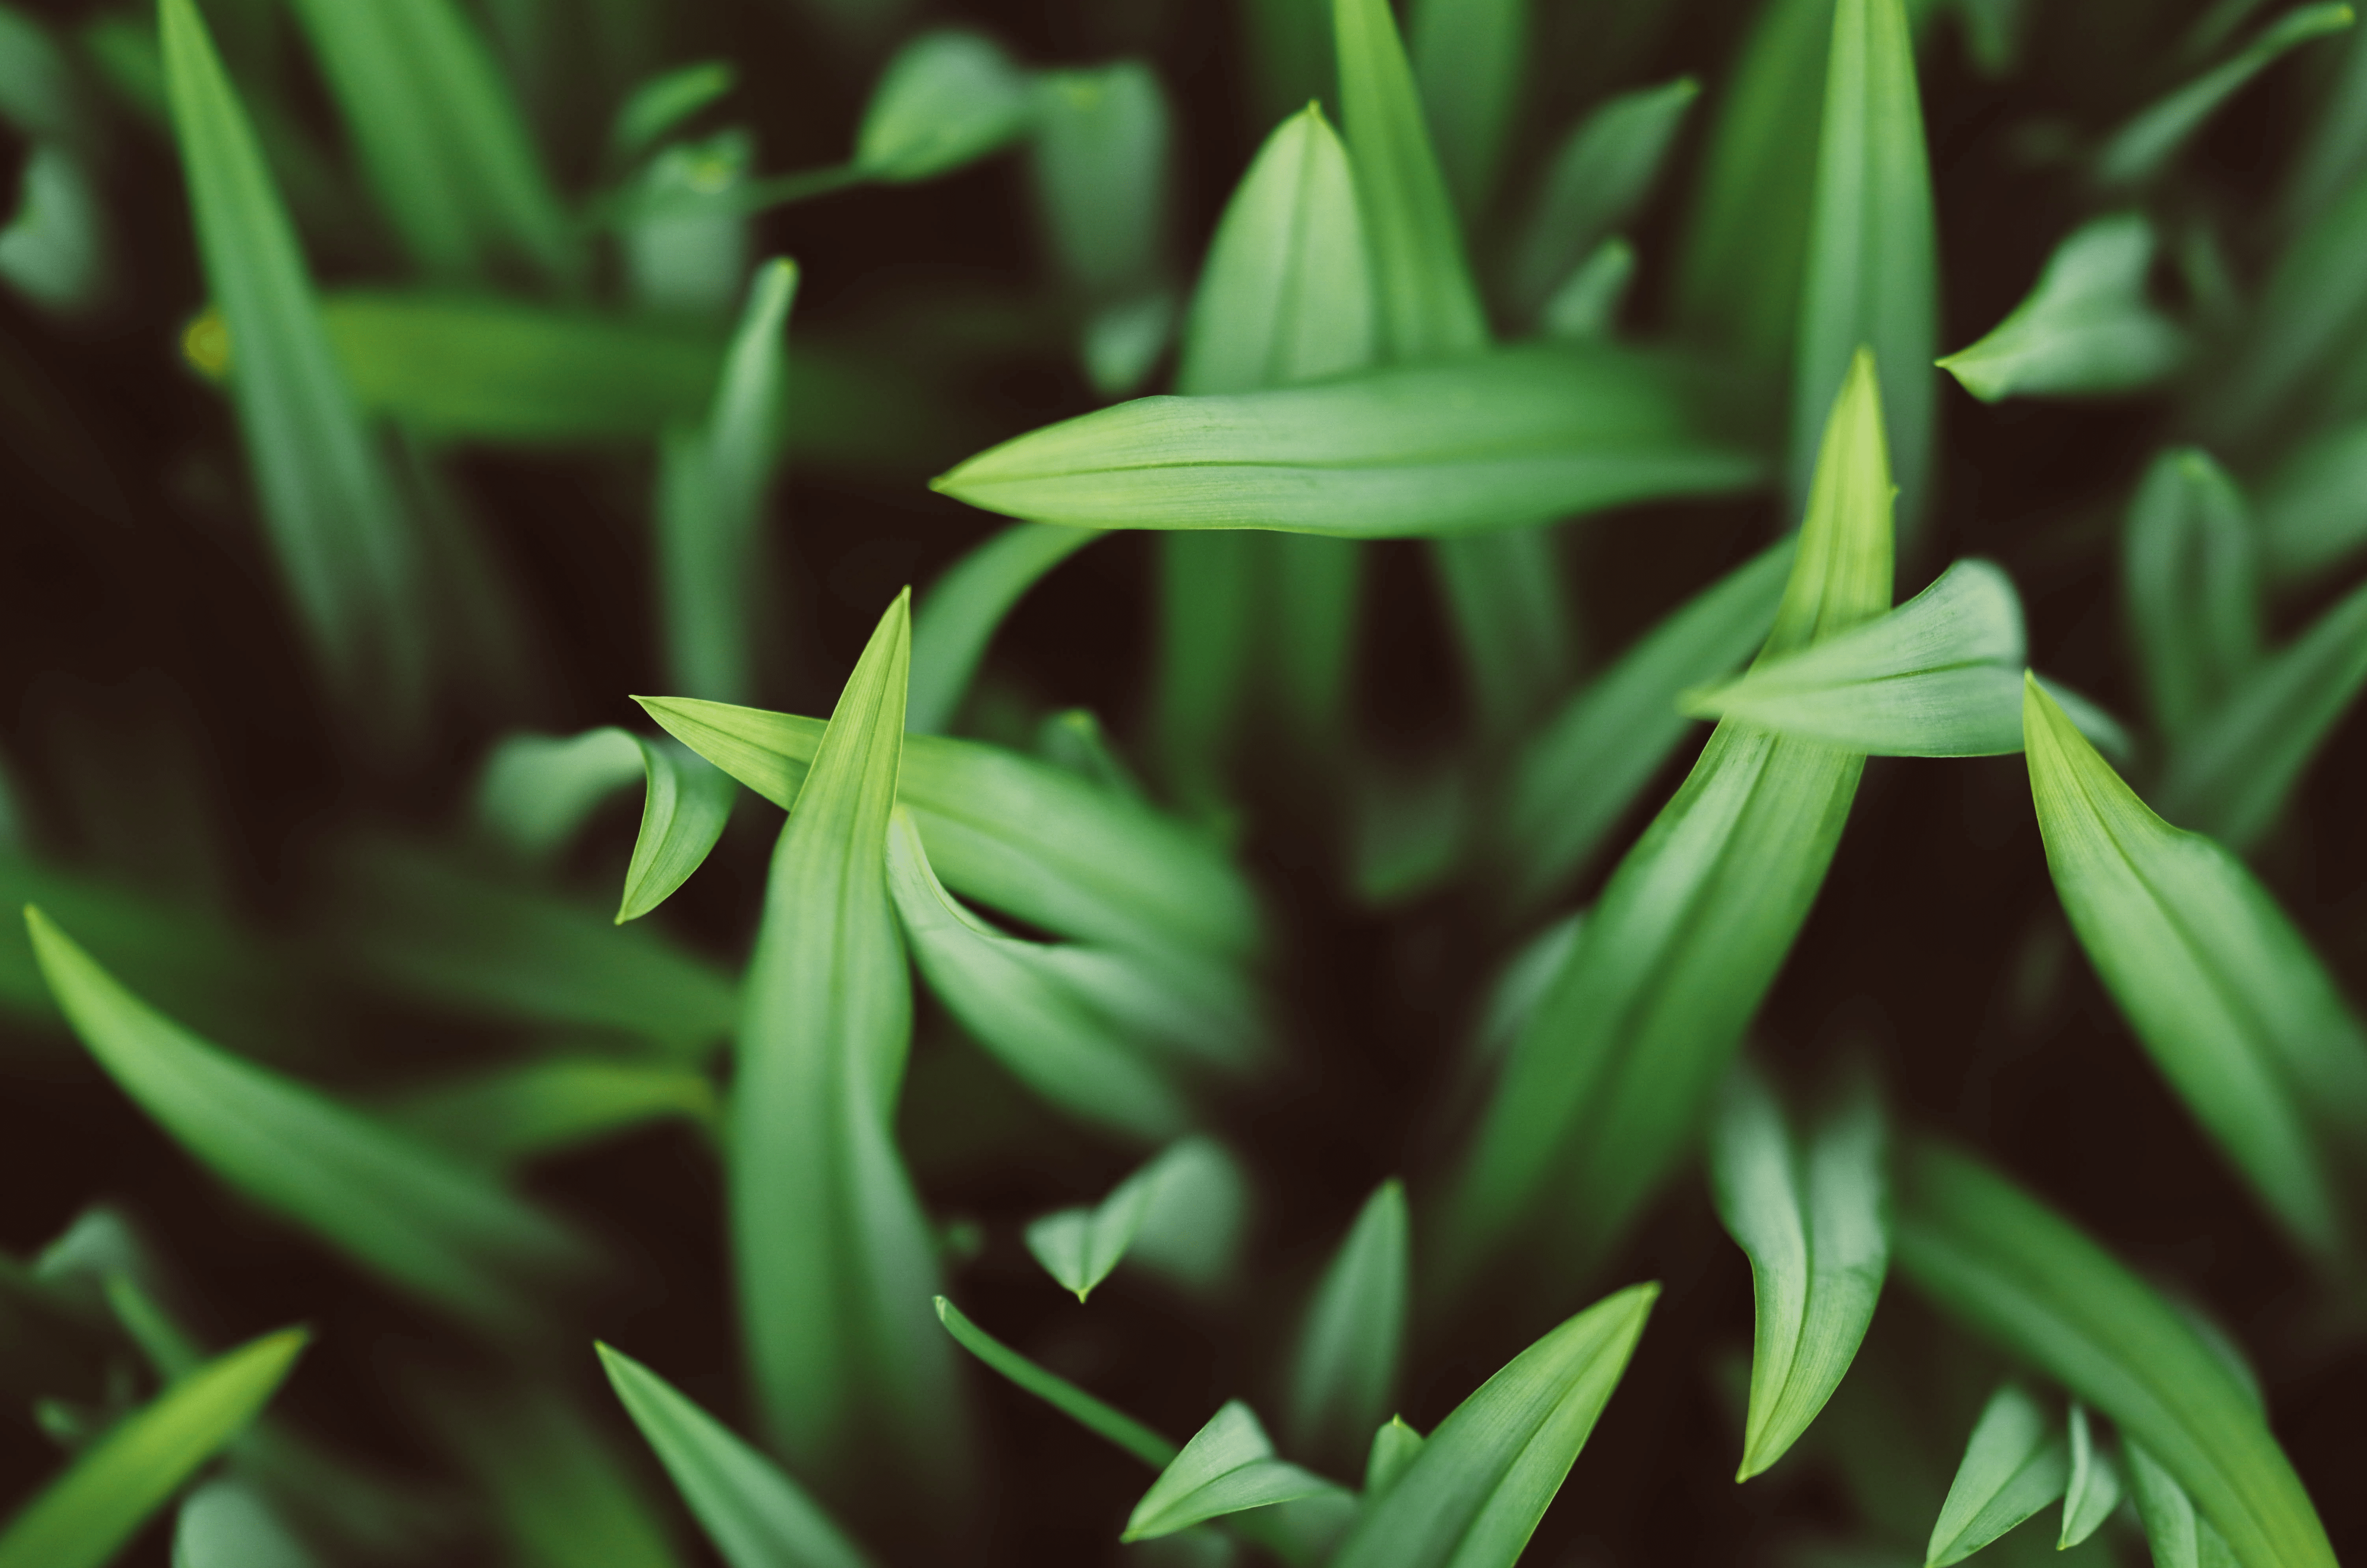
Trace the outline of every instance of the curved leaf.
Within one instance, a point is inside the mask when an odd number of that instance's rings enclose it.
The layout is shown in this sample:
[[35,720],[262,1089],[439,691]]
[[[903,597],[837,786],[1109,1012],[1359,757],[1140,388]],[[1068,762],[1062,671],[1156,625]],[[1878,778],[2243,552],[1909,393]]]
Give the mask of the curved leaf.
[[2081,1543],[2099,1529],[2123,1500],[2123,1489],[2117,1467],[2094,1434],[2086,1408],[2074,1400],[2070,1407],[2068,1423],[2070,1443],[2069,1471],[2056,1550],[2065,1550]]
[[2354,18],[2350,6],[2338,3],[2299,6],[2281,17],[2231,58],[2140,112],[2106,141],[2096,155],[2095,178],[2106,187],[2131,187],[2147,183],[2159,175],[2183,145],[2219,108],[2279,57],[2303,42],[2348,28]]
[[488,756],[478,778],[470,812],[480,827],[528,860],[547,860],[565,847],[597,808],[643,770],[641,749],[629,733],[610,725],[563,737],[520,732],[504,738]]
[[911,693],[907,714],[908,730],[918,733],[943,732],[954,718],[995,632],[1018,600],[1061,562],[1101,536],[1090,530],[1020,523],[995,533],[950,565],[922,597],[914,616]]
[[[2367,540],[2367,508],[2358,505],[2358,496],[2367,489],[2367,422],[2338,426],[2305,442],[2269,473],[2260,487],[2256,508],[2262,571],[2279,584],[2311,578],[2351,555]],[[2367,61],[2367,48],[2359,56]]]
[[1093,1288],[1105,1278],[1123,1257],[1148,1213],[1155,1178],[1155,1168],[1139,1173],[1119,1185],[1097,1206],[1059,1210],[1030,1221],[1025,1233],[1027,1248],[1061,1286],[1085,1302]]
[[2049,1434],[2050,1421],[2025,1392],[2009,1383],[1993,1395],[1976,1426],[1931,1534],[1926,1556],[1926,1568],[1943,1568],[1976,1552],[2064,1494],[2069,1463],[2063,1437]]
[[1249,1407],[1238,1400],[1228,1403],[1194,1436],[1136,1506],[1120,1540],[1127,1541],[1157,1539],[1218,1517],[1344,1490],[1319,1476],[1274,1458],[1273,1445]]
[[2012,396],[2104,397],[2146,389],[2169,378],[2183,365],[2192,345],[2186,333],[2147,302],[2146,279],[2157,244],[2153,229],[2142,213],[2129,212],[2091,221],[2059,244],[2029,295],[1981,339],[1937,361],[1975,396],[1990,403]]
[[1525,323],[1549,313],[1546,301],[1581,262],[1630,222],[1653,187],[1700,89],[1693,78],[1682,76],[1670,82],[1618,95],[1605,101],[1569,131],[1552,154],[1528,215],[1511,248],[1506,289],[1513,315]]
[[1392,1402],[1403,1357],[1412,1269],[1408,1213],[1402,1186],[1393,1177],[1382,1183],[1365,1202],[1315,1288],[1288,1364],[1283,1422],[1295,1449],[1323,1459],[1353,1458]]
[[1027,130],[1032,106],[1027,78],[991,39],[968,30],[947,28],[922,34],[902,46],[876,85],[859,129],[854,163],[866,176],[890,183],[916,182],[950,173],[1014,142]]
[[2207,1518],[2199,1516],[2191,1500],[2175,1480],[2136,1443],[2127,1445],[2134,1503],[2139,1515],[2156,1568],[2231,1568],[2236,1561],[2232,1549]]
[[477,1070],[403,1093],[378,1105],[379,1115],[398,1127],[462,1157],[499,1165],[561,1152],[641,1124],[675,1117],[712,1132],[720,1112],[715,1086],[705,1074],[685,1066],[588,1057],[566,1057]]
[[1176,1445],[1055,1374],[1050,1373],[979,1329],[944,1296],[934,1299],[938,1318],[954,1339],[990,1368],[1152,1468],[1161,1470],[1172,1462],[1180,1451]]
[[727,826],[738,789],[730,778],[675,741],[634,737],[643,767],[645,791],[640,824],[615,923],[620,925],[653,911],[700,866]]

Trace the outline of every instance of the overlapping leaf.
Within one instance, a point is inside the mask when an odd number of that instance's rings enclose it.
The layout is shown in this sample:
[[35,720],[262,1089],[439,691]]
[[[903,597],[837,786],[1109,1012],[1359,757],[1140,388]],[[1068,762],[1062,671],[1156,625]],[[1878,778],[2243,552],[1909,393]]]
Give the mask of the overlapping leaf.
[[2124,1494],[2118,1468],[2097,1437],[2086,1408],[2074,1401],[2068,1416],[2069,1466],[2057,1550],[2068,1550],[2092,1536],[2119,1506]]
[[1163,1471],[1132,1512],[1121,1539],[1127,1541],[1161,1538],[1216,1517],[1330,1494],[1344,1494],[1344,1488],[1276,1457],[1272,1444],[1253,1413],[1239,1400],[1221,1407]]
[[1514,316],[1523,321],[1538,319],[1557,288],[1605,241],[1627,223],[1651,190],[1700,88],[1692,77],[1681,77],[1664,85],[1619,95],[1605,102],[1572,129],[1557,148],[1542,179],[1533,207],[1510,254],[1507,291]]
[[2230,1568],[2237,1561],[2231,1548],[2208,1518],[2198,1514],[2192,1500],[2176,1480],[2140,1447],[2132,1443],[2127,1449],[2132,1485],[2132,1499],[2142,1523],[2156,1568]]
[[2182,367],[2192,347],[2186,332],[2148,302],[2146,283],[2157,244],[2152,226],[2142,214],[2131,212],[2093,220],[2060,243],[2032,290],[1999,324],[1975,343],[1938,361],[1969,392],[1988,403],[2012,396],[2107,396],[2144,390],[2158,383]]
[[1943,1568],[1976,1552],[2065,1494],[2069,1464],[2064,1437],[2050,1433],[2051,1422],[2028,1393],[2014,1384],[2006,1384],[1991,1398],[1977,1422],[1931,1537],[1926,1555],[1927,1568]]
[[640,824],[615,923],[620,925],[650,913],[673,893],[703,862],[726,826],[738,791],[731,778],[677,742],[634,737],[644,769],[645,791]]

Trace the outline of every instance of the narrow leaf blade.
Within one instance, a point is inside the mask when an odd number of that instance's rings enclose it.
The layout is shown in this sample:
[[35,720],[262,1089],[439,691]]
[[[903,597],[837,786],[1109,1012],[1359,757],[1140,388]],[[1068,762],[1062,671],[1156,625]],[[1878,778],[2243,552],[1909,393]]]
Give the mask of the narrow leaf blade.
[[2050,1434],[2048,1419],[2026,1392],[2009,1383],[1994,1394],[1976,1426],[1932,1531],[1926,1556],[1927,1568],[1943,1568],[1974,1553],[2064,1494],[2068,1458],[2063,1439]]
[[1393,1400],[1404,1350],[1412,1271],[1409,1219],[1402,1186],[1393,1178],[1381,1184],[1367,1200],[1316,1286],[1289,1364],[1284,1422],[1295,1449],[1323,1458],[1353,1458]]
[[1247,1404],[1234,1400],[1222,1406],[1163,1471],[1135,1507],[1120,1540],[1129,1541],[1160,1538],[1225,1515],[1344,1491],[1334,1483],[1274,1458],[1273,1446]]

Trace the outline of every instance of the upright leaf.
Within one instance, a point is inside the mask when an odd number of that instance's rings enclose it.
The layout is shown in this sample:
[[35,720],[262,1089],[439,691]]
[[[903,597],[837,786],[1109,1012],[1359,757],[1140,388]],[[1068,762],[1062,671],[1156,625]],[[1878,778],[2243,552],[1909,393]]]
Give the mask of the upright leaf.
[[2057,1551],[2076,1546],[2094,1534],[2118,1506],[2124,1495],[2117,1467],[2094,1433],[2086,1408],[2074,1400],[2068,1418],[2070,1460]]
[[1523,70],[1531,52],[1529,0],[1415,0],[1409,25],[1412,67],[1425,116],[1436,143],[1438,163],[1458,209],[1467,219],[1484,213],[1495,191],[1509,131],[1522,104]]
[[413,1296],[491,1329],[515,1334],[535,1321],[533,1285],[583,1267],[583,1245],[571,1232],[472,1168],[290,1079],[231,1055],[187,1032],[128,993],[36,908],[26,914],[41,971],[77,1033],[115,1082],[197,1159],[245,1198],[305,1230]]
[[925,1325],[935,1266],[925,1219],[893,1142],[891,1124],[909,1045],[912,998],[887,882],[887,839],[897,790],[910,639],[908,598],[900,596],[883,617],[843,691],[777,844],[742,1016],[730,1130],[730,1204],[742,1324],[761,1416],[781,1455],[827,1497],[878,1496],[880,1478],[895,1476],[906,1495],[945,1495],[960,1485],[959,1407],[944,1342]]
[[2095,178],[2106,187],[2135,187],[2152,181],[2217,108],[2281,56],[2305,41],[2349,28],[2354,17],[2350,7],[2340,3],[2296,6],[2260,32],[2249,44],[2222,63],[2141,111],[2107,140],[2096,154]]
[[640,1362],[601,1343],[595,1346],[611,1385],[700,1525],[730,1568],[866,1568],[868,1560],[816,1503],[776,1464]]
[[2065,1384],[2077,1398],[2112,1419],[2133,1453],[2139,1445],[2160,1462],[2231,1544],[2245,1568],[2332,1568],[2335,1555],[2307,1494],[2241,1381],[2177,1309],[2067,1221],[2023,1191],[1965,1155],[1928,1143],[1912,1149],[1903,1165],[1894,1238],[1901,1268],[1922,1292],[2014,1355]]
[[2012,396],[2105,397],[2148,389],[2166,379],[2184,364],[2191,347],[2188,335],[2148,302],[2146,282],[2156,248],[2155,231],[2142,213],[2128,212],[2093,220],[2059,244],[2030,293],[1982,339],[1937,361],[1974,395],[1988,403]]
[[1627,224],[1651,191],[1700,88],[1692,77],[1681,77],[1663,85],[1616,96],[1595,109],[1571,130],[1557,148],[1510,254],[1506,288],[1513,318],[1523,323],[1537,320],[1556,289],[1596,247]]
[[979,33],[951,28],[923,33],[900,48],[875,87],[858,132],[854,165],[870,177],[889,183],[912,183],[946,174],[1013,142],[1027,128],[1031,108],[1027,79],[993,40]]
[[2145,806],[2033,684],[2024,700],[2031,782],[2050,870],[2067,915],[2107,988],[2172,1086],[2296,1241],[2324,1257],[2341,1252],[2352,1218],[2340,1197],[2335,1165],[2367,1136],[2367,1038],[2331,977],[2274,901],[2235,857],[2208,838],[2170,826]]
[[1392,1403],[1403,1356],[1412,1270],[1408,1216],[1402,1187],[1394,1177],[1382,1183],[1366,1201],[1318,1283],[1292,1351],[1285,1392],[1285,1428],[1297,1450],[1331,1460],[1353,1458]]
[[1365,1474],[1364,1493],[1368,1503],[1394,1484],[1421,1450],[1425,1439],[1399,1417],[1393,1416],[1375,1432],[1369,1449]]
[[914,617],[908,728],[916,733],[942,733],[953,721],[996,631],[1020,598],[1059,563],[1100,536],[1090,530],[1023,523],[999,530],[954,562],[923,594]]
[[1933,1529],[1926,1555],[1927,1568],[1945,1568],[1980,1550],[2064,1494],[2068,1467],[2065,1439],[2049,1432],[2051,1422],[2030,1396],[2011,1383],[2000,1387],[1982,1412]]
[[727,824],[738,790],[731,778],[676,742],[633,737],[643,766],[645,792],[639,827],[615,923],[620,925],[648,914],[673,893],[703,862]]
[[1512,1568],[1576,1459],[1624,1372],[1659,1289],[1648,1283],[1621,1290],[1562,1323],[1500,1370],[1445,1418],[1396,1480],[1363,1510],[1353,1531],[1331,1562],[1337,1568]]
[[2178,1482],[2137,1444],[2127,1445],[2134,1504],[2141,1520],[2155,1568],[2230,1568],[2237,1559],[2224,1538],[2208,1519],[2198,1515],[2193,1502]]
[[2261,639],[2259,595],[2250,517],[2235,483],[2208,455],[2192,448],[2164,452],[2150,468],[2130,507],[2124,548],[2124,607],[2157,722],[2175,742],[2235,689],[2259,657]]
[[228,1352],[168,1385],[156,1400],[123,1419],[22,1508],[0,1534],[0,1568],[103,1568],[201,1465],[240,1433],[271,1399],[307,1344],[307,1330],[285,1329]]
[[1025,1234],[1028,1249],[1062,1287],[1085,1302],[1092,1290],[1114,1269],[1139,1230],[1150,1207],[1153,1185],[1144,1171],[1121,1183],[1097,1206],[1059,1210],[1031,1221]]
[[[1539,1232],[1550,1278],[1562,1282],[1581,1271],[1621,1231],[1676,1160],[1806,915],[1837,845],[1863,762],[1862,755],[1725,723],[1715,733],[1682,787],[1613,875],[1582,939],[1518,1039],[1461,1168],[1442,1236],[1449,1279],[1465,1278],[1516,1229]],[[1877,616],[1888,608],[1893,564],[1889,471],[1872,355],[1861,353],[1834,407],[1789,583],[1760,658],[1771,661]]]
[[1218,1517],[1344,1490],[1333,1483],[1275,1457],[1273,1446],[1250,1407],[1237,1400],[1227,1403],[1183,1449],[1136,1506],[1120,1540],[1127,1541],[1161,1538]]
[[1799,1438],[1839,1385],[1870,1324],[1889,1260],[1883,1125],[1870,1085],[1861,1085],[1804,1147],[1795,1140],[1771,1090],[1746,1062],[1732,1075],[1711,1139],[1712,1178],[1721,1221],[1751,1260],[1755,1321],[1749,1410],[1738,1482],[1766,1470]]
[[1824,414],[1861,346],[1870,348],[1880,374],[1885,424],[1899,493],[1900,528],[1911,537],[1920,520],[1931,483],[1936,402],[1932,370],[1937,328],[1936,230],[1909,24],[1904,0],[1838,0],[1834,6],[1793,389],[1791,478],[1795,496],[1806,494],[1816,464]]
[[1156,74],[1140,61],[1125,61],[1101,69],[1045,73],[1036,78],[1034,165],[1037,205],[1048,248],[1066,276],[1084,316],[1082,351],[1088,380],[1104,396],[1122,396],[1142,383],[1164,348],[1174,314],[1169,291],[1172,113]]

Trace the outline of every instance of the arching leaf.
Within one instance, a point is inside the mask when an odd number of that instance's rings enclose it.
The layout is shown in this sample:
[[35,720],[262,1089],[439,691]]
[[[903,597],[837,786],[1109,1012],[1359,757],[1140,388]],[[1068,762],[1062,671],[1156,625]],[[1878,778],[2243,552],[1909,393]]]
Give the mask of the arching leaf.
[[1344,1494],[1344,1488],[1274,1457],[1274,1447],[1247,1404],[1233,1400],[1223,1406],[1167,1466],[1131,1513],[1121,1540],[1157,1539],[1218,1517],[1332,1493]]
[[1931,1534],[1926,1556],[1927,1568],[1943,1568],[1976,1552],[2064,1494],[2069,1464],[2064,1438],[2050,1432],[2052,1422],[2023,1390],[2007,1383],[1990,1399],[1976,1425]]
[[2185,332],[2147,302],[2146,278],[2157,247],[2153,229],[2143,214],[2130,212],[2094,220],[2064,240],[2050,257],[2035,286],[2004,320],[1979,340],[1939,360],[1970,393],[1988,403],[2012,396],[2108,396],[2147,389],[2167,379],[2184,364],[2192,345]]

